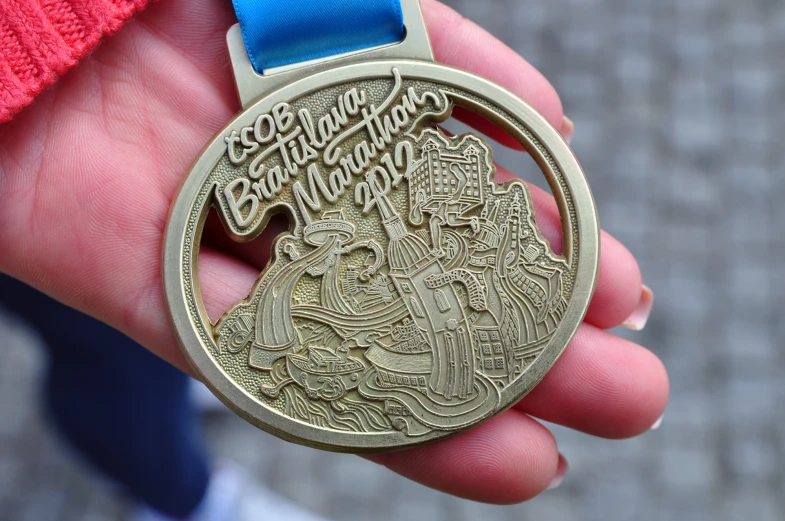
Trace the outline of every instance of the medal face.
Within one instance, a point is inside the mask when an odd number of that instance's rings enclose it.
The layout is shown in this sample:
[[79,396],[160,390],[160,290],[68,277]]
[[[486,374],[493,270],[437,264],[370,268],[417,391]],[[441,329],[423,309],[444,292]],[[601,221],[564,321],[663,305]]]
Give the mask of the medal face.
[[[285,439],[332,450],[360,452],[388,450],[421,444],[462,431],[506,409],[534,387],[562,352],[584,316],[595,283],[598,260],[598,222],[588,185],[570,150],[544,118],[508,91],[468,73],[432,63],[399,60],[366,62],[333,69],[290,84],[252,104],[219,133],[196,162],[174,204],[166,238],[164,271],[167,296],[184,352],[197,373],[220,398],[250,422]],[[218,213],[226,231],[236,240],[251,241],[261,233],[272,215],[286,213],[291,228],[274,241],[270,259],[247,298],[235,304],[214,324],[206,315],[198,282],[196,264],[203,224],[211,207]],[[529,190],[523,182],[496,183],[491,144],[472,134],[450,137],[437,127],[457,105],[486,117],[516,139],[536,161],[550,184],[560,210],[564,237],[559,256],[539,231]]]

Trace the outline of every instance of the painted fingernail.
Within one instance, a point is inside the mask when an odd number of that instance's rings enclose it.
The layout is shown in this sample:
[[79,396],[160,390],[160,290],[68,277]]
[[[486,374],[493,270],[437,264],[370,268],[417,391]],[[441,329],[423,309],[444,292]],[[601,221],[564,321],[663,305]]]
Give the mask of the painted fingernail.
[[569,118],[567,116],[563,116],[563,119],[561,127],[561,134],[565,141],[569,144],[571,143],[575,128],[574,122]]
[[655,430],[659,429],[661,425],[663,420],[664,414],[658,418],[650,428],[650,430]]
[[636,307],[631,314],[622,324],[622,326],[634,331],[639,331],[643,330],[649,318],[653,306],[654,296],[650,288],[645,285],[642,285],[640,299]]
[[548,486],[546,490],[551,490],[559,487],[564,480],[568,469],[568,464],[565,458],[559,453],[559,461],[556,474]]

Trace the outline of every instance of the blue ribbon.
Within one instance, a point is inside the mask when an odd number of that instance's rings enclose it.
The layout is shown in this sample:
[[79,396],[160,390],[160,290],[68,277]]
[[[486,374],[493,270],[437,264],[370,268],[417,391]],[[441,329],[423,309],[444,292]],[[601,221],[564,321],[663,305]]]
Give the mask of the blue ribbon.
[[239,21],[248,55],[256,71],[260,73],[266,69],[396,42],[403,40],[404,30],[400,0],[232,0]]

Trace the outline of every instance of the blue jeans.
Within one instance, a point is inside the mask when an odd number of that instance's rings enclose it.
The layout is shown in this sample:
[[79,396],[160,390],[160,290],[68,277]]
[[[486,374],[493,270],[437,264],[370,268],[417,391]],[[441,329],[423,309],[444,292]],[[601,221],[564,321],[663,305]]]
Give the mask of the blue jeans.
[[44,339],[49,357],[44,383],[44,395],[51,418],[67,441],[91,464],[106,475],[127,488],[134,497],[162,513],[176,517],[186,517],[197,507],[205,493],[209,478],[208,460],[200,436],[197,414],[189,398],[189,377],[149,352],[119,332],[100,322],[59,303],[24,284],[0,274],[0,304],[24,318]]

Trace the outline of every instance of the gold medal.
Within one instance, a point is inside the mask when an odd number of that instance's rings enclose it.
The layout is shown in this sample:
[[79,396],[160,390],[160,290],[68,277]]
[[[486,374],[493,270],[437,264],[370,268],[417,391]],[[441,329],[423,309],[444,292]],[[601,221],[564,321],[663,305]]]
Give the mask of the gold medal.
[[[252,69],[236,27],[229,32],[229,45],[243,111],[214,138],[193,166],[174,202],[164,244],[164,280],[171,314],[187,360],[214,393],[248,421],[285,439],[329,450],[367,452],[410,447],[455,434],[508,408],[534,387],[560,355],[581,322],[594,288],[598,270],[599,226],[587,180],[565,142],[543,117],[512,93],[476,75],[434,63],[417,0],[403,0],[407,38],[398,44],[258,74]],[[209,210],[215,208],[232,239],[253,241],[277,212],[289,216],[290,229],[275,240],[270,260],[247,298],[235,304],[215,323],[206,314],[197,279],[197,259],[203,226]],[[558,202],[563,230],[562,254],[557,256],[539,231],[529,190],[521,180],[497,184],[491,147],[481,138],[471,134],[448,136],[439,127],[458,106],[487,118],[509,134],[537,161]]]

